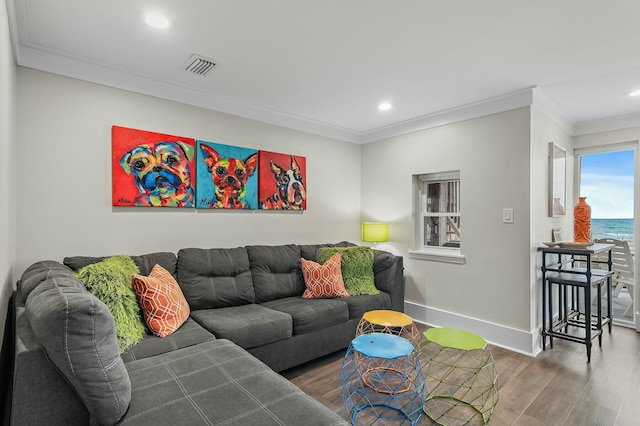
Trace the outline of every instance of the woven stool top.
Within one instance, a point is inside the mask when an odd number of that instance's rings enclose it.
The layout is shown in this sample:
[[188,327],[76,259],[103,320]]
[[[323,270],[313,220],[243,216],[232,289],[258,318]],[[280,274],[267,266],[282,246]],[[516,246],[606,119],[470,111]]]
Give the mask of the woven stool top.
[[471,350],[484,349],[487,343],[482,337],[473,333],[462,330],[450,328],[431,328],[423,333],[426,338],[430,341],[436,343],[441,346],[455,349],[466,350]]
[[401,312],[394,311],[390,310],[373,310],[365,313],[362,318],[372,324],[384,326],[392,326],[401,327],[410,325],[413,321],[411,317]]
[[352,346],[354,350],[364,355],[377,358],[392,359],[407,356],[415,349],[409,340],[395,335],[384,333],[371,333],[361,335],[352,340]]

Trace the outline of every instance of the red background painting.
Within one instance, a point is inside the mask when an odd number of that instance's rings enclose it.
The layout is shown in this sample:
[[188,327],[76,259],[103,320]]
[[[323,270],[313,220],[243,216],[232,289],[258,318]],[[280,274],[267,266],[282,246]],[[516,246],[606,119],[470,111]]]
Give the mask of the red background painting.
[[[273,172],[271,171],[270,162],[271,160],[278,165],[286,170],[291,168],[291,154],[277,153],[259,150],[259,156],[258,179],[258,200],[264,200],[277,192],[277,187]],[[300,172],[304,181],[305,189],[307,184],[306,177],[306,157],[293,155],[300,168]],[[302,209],[306,211],[306,197],[302,205]]]
[[[126,152],[139,145],[153,143],[162,141],[173,142],[181,141],[194,147],[195,154],[195,140],[191,138],[177,136],[158,133],[116,126],[112,126],[112,206],[135,206],[134,201],[139,192],[134,182],[134,176],[126,174],[120,163],[121,159]],[[189,161],[191,184],[195,191],[195,156]]]

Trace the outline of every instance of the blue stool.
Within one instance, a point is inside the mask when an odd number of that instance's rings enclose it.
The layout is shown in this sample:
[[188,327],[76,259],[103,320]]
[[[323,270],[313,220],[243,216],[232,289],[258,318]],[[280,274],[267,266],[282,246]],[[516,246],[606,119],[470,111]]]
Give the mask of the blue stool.
[[362,425],[385,424],[385,419],[393,420],[395,424],[404,424],[406,420],[412,425],[416,425],[422,415],[425,393],[425,379],[420,367],[418,354],[409,340],[395,335],[383,333],[362,334],[351,341],[343,361],[341,372],[341,393],[345,407],[353,425]]

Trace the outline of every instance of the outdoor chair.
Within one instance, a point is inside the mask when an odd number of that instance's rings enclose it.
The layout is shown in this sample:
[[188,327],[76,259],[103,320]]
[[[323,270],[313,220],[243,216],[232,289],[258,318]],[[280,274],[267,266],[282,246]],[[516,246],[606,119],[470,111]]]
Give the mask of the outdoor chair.
[[[613,297],[618,297],[622,289],[626,287],[633,302],[635,279],[633,255],[631,252],[628,241],[615,239],[606,238],[604,239],[596,239],[595,243],[616,244],[611,253],[612,259],[612,269],[614,273],[612,280]],[[624,311],[623,315],[627,316],[632,314],[633,307],[633,303]]]

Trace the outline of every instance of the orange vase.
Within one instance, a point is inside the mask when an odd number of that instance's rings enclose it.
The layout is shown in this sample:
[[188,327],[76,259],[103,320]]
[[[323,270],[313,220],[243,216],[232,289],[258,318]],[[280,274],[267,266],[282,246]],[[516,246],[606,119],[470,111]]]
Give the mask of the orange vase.
[[591,207],[586,202],[586,197],[579,197],[579,202],[574,208],[574,242],[583,243],[589,243],[591,239]]

